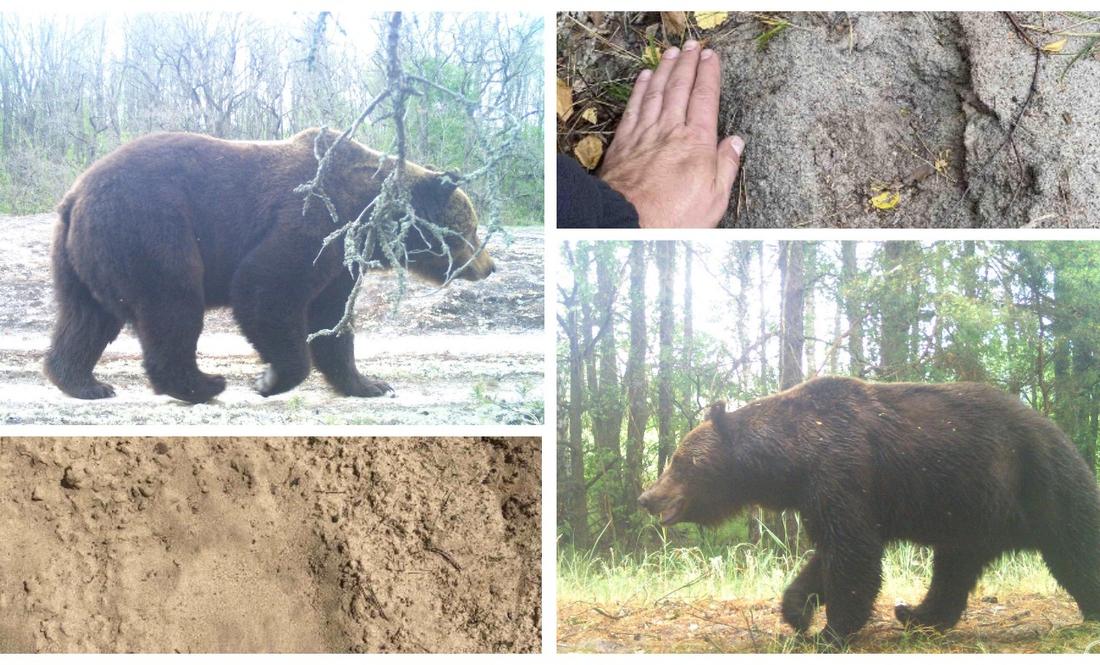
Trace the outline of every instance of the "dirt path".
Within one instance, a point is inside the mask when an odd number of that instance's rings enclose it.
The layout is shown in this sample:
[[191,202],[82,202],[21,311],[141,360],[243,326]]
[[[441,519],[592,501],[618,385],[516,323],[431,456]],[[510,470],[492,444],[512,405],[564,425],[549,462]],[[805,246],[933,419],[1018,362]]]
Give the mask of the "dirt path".
[[[1081,58],[1066,72],[1072,54],[1089,46],[1089,37],[1068,37],[1061,53],[1041,55],[1034,93],[1030,94],[1036,57],[1002,12],[959,13],[835,12],[767,14],[735,12],[719,27],[694,33],[723,57],[723,92],[719,123],[722,134],[738,133],[747,139],[743,170],[724,227],[922,227],[1100,227],[1100,125],[1100,59],[1091,54]],[[559,74],[572,85],[578,99],[599,98],[595,106],[604,119],[622,105],[607,94],[609,81],[630,85],[640,66],[635,56],[645,49],[646,30],[656,23],[655,39],[663,39],[657,13],[618,14],[589,12],[559,18],[559,50],[564,52]],[[1022,26],[1043,24],[1080,33],[1080,17],[1022,11],[1014,16]],[[885,186],[899,198],[893,207],[881,211],[869,204],[877,186]],[[578,106],[563,150],[594,128],[583,120]],[[1055,43],[1059,36],[1028,29],[1028,34],[1040,45]],[[1026,108],[1011,141],[1004,140],[1026,100]],[[791,26],[761,39],[784,18]]]
[[216,438],[0,439],[0,631],[0,652],[532,652],[541,649],[540,444],[535,438],[286,438]]
[[369,399],[339,397],[315,371],[305,383],[290,392],[265,399],[252,391],[252,383],[262,369],[258,356],[239,331],[228,309],[208,312],[199,347],[199,367],[227,377],[228,389],[213,403],[189,406],[168,397],[154,395],[143,372],[139,345],[128,327],[106,351],[95,372],[116,387],[116,398],[88,402],[67,397],[46,380],[41,371],[41,356],[47,346],[54,313],[49,275],[48,248],[54,215],[0,218],[4,231],[0,238],[0,424],[528,424],[543,417],[544,336],[543,331],[543,233],[541,229],[514,229],[512,245],[506,247],[498,235],[489,243],[499,270],[488,280],[477,283],[457,282],[442,291],[412,280],[400,313],[392,317],[388,299],[395,283],[392,275],[374,274],[357,302],[356,354],[361,371],[391,383],[397,396]]
[[[668,599],[652,603],[630,602],[620,606],[603,606],[582,602],[559,602],[557,640],[558,652],[605,653],[740,653],[813,652],[812,644],[796,639],[779,614],[779,599],[754,602],[701,598],[689,600]],[[893,604],[880,600],[871,619],[850,651],[857,653],[1083,653],[1099,637],[1094,624],[1083,624],[1075,603],[1065,594],[1056,597],[1032,596],[972,599],[960,625],[945,634],[906,632],[893,617]],[[820,611],[815,631],[824,623]]]

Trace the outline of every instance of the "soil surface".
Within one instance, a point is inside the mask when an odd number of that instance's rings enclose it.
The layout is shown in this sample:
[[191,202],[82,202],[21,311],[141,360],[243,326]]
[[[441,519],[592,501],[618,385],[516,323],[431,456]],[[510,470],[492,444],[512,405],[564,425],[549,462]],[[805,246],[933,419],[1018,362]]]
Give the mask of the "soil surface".
[[263,368],[258,355],[239,331],[229,309],[209,310],[199,342],[198,364],[205,372],[225,375],[228,389],[210,403],[190,406],[169,397],[154,395],[142,368],[140,347],[129,326],[107,349],[96,368],[96,376],[116,387],[115,398],[87,401],[64,396],[42,373],[42,354],[48,346],[55,311],[49,269],[49,246],[55,214],[0,218],[4,231],[0,238],[0,424],[463,424],[535,424],[543,421],[544,333],[544,237],[542,228],[511,229],[511,245],[498,233],[489,243],[498,271],[484,282],[457,281],[443,290],[409,278],[406,296],[395,315],[391,303],[397,281],[391,273],[371,274],[357,301],[356,355],[361,372],[392,384],[397,394],[373,399],[343,397],[332,391],[316,370],[300,387],[266,399],[251,388]]
[[535,652],[541,649],[540,444],[535,438],[218,438],[0,438],[0,629],[0,652]]
[[[629,602],[620,606],[603,606],[582,602],[559,603],[557,641],[558,652],[605,653],[814,653],[813,642],[795,637],[780,615],[779,600],[752,602],[701,598],[688,600],[662,599],[655,603]],[[1083,624],[1074,601],[1066,594],[1053,597],[1032,595],[1009,598],[972,598],[960,624],[945,633],[906,631],[894,617],[892,604],[880,600],[870,620],[849,650],[855,653],[1077,653],[1096,652],[1100,645],[1096,624]],[[824,626],[823,611],[819,611],[814,632]]]
[[[1068,33],[1058,53],[1040,51],[1021,38],[1005,13],[823,13],[753,14],[735,11],[718,27],[700,30],[691,18],[685,37],[669,37],[658,13],[584,12],[558,15],[558,74],[574,91],[574,114],[560,125],[559,150],[567,152],[586,134],[597,133],[609,140],[647,44],[668,48],[689,37],[700,39],[723,58],[723,88],[719,118],[720,136],[740,134],[747,142],[742,171],[722,227],[853,227],[857,228],[1100,227],[1100,94],[1100,49],[1090,35],[1100,34],[1100,22],[1058,13],[1021,12],[1011,15],[1037,47],[1056,45]],[[880,211],[870,203],[881,187],[896,204]],[[582,116],[588,107],[596,109],[596,126]],[[782,20],[790,26],[763,39]],[[1069,67],[1073,53],[1087,52]]]

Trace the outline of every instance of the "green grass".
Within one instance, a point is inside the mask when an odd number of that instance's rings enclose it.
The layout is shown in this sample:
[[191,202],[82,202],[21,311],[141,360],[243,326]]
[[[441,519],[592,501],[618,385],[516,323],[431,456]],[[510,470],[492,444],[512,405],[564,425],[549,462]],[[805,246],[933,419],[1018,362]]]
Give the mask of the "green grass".
[[[559,548],[557,587],[558,601],[586,601],[598,603],[620,603],[632,600],[656,600],[665,596],[687,598],[705,596],[758,600],[779,598],[786,587],[798,572],[808,555],[797,556],[765,543],[702,547],[677,547],[666,542],[659,550],[623,553],[611,549],[601,556],[567,547]],[[1058,588],[1038,553],[1025,552],[1005,555],[991,564],[979,582],[975,595],[994,596],[1010,593],[1052,593]],[[884,557],[882,594],[888,598],[917,604],[926,592],[932,571],[932,555],[929,549],[902,543],[888,547]]]

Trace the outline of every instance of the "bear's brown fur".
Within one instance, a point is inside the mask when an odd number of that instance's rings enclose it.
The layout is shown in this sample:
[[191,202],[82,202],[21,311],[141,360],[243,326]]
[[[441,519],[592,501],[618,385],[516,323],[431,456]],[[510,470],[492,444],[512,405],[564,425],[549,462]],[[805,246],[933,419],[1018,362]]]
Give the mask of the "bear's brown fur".
[[896,615],[904,624],[945,629],[957,624],[983,568],[1003,552],[1022,549],[1040,550],[1054,578],[1073,596],[1086,619],[1100,620],[1100,497],[1095,476],[1079,452],[1053,422],[1008,393],[983,384],[871,384],[849,378],[825,376],[727,413],[723,402],[713,406],[708,420],[687,435],[663,475],[638,500],[665,525],[686,522],[716,524],[747,505],[798,510],[817,549],[783,596],[783,617],[799,632],[808,631],[818,604],[826,604],[827,624],[821,634],[830,644],[849,640],[868,620],[881,584],[883,546],[893,540],[908,540],[934,548],[932,585],[920,606],[897,606]]
[[[224,378],[200,372],[194,356],[206,308],[230,305],[242,330],[269,367],[256,386],[264,396],[291,390],[308,376],[312,362],[339,393],[355,396],[378,396],[391,389],[387,384],[363,377],[354,366],[353,335],[323,336],[306,345],[307,334],[335,325],[341,317],[353,283],[339,241],[321,251],[323,238],[337,229],[321,200],[314,200],[303,215],[303,197],[293,190],[314,177],[318,163],[314,152],[320,129],[310,129],[283,141],[237,142],[184,133],[156,133],[131,142],[95,163],[76,182],[59,205],[52,249],[52,268],[58,311],[45,373],[62,391],[85,400],[113,396],[114,388],[93,378],[92,370],[103,351],[127,321],[132,323],[142,346],[145,370],[156,392],[194,403],[207,401],[224,390]],[[494,271],[494,264],[477,237],[477,217],[469,200],[450,178],[409,163],[406,175],[418,216],[448,230],[443,243],[429,231],[415,228],[408,234],[401,259],[413,275],[441,284],[451,277],[480,281]],[[393,163],[351,139],[337,149],[323,185],[343,222],[353,219],[375,199]],[[331,131],[320,137],[319,148],[326,149],[339,135]],[[379,250],[373,258],[386,268],[389,263]]]

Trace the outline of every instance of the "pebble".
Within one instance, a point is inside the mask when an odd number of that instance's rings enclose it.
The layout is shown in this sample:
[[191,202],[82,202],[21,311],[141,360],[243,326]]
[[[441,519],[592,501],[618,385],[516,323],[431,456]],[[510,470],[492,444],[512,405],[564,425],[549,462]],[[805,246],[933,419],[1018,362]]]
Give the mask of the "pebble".
[[31,501],[43,501],[45,498],[45,494],[42,488],[37,486],[33,488],[31,495]]

